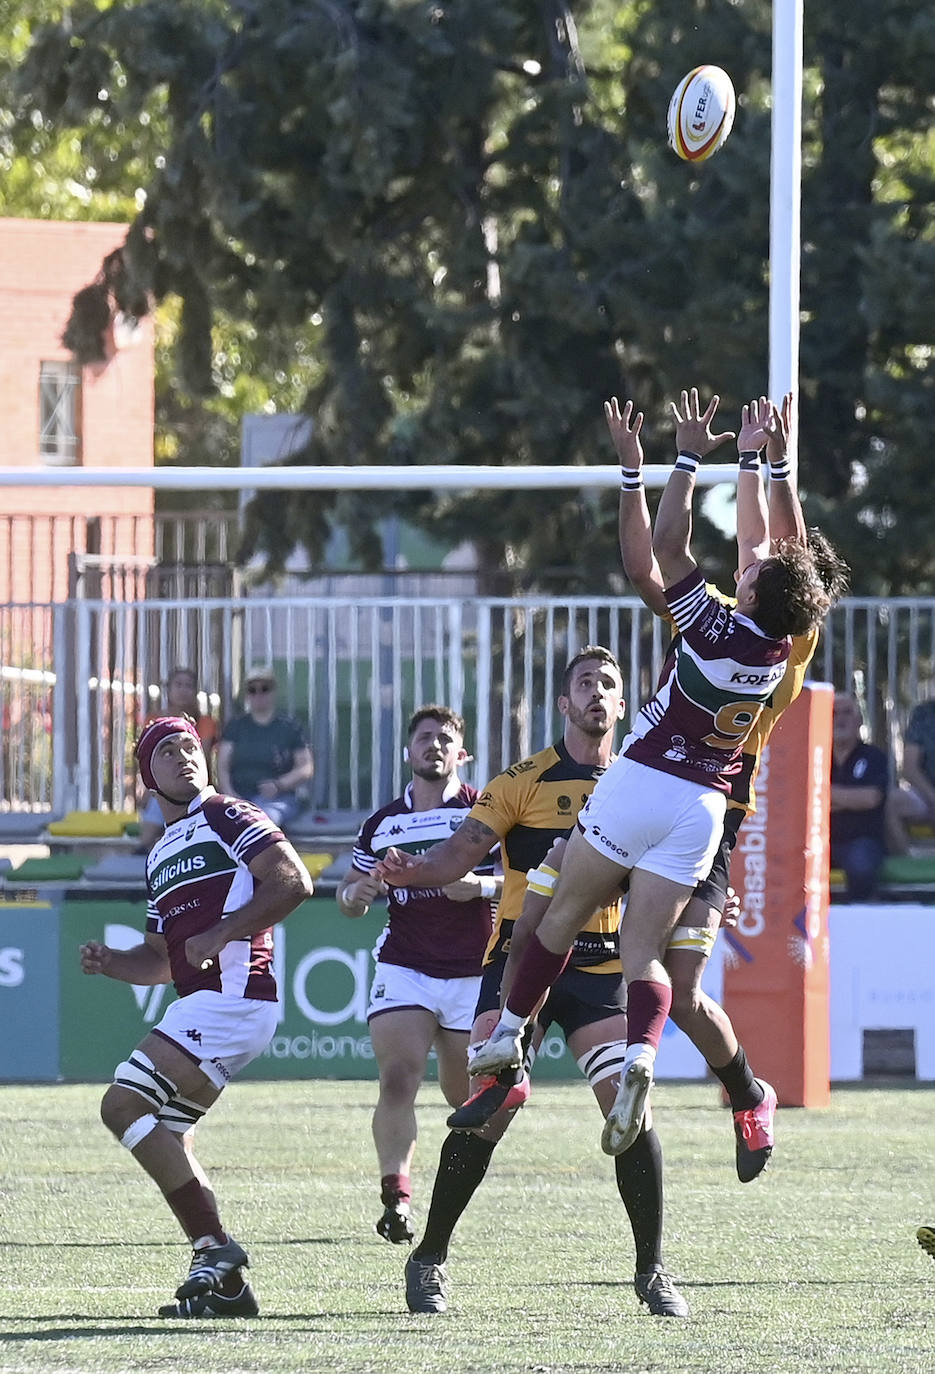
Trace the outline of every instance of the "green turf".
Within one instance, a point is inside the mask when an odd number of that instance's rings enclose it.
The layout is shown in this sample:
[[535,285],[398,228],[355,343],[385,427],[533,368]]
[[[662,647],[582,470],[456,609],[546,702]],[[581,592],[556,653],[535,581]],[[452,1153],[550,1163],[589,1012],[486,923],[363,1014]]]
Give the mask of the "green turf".
[[[379,1207],[369,1128],[373,1083],[234,1084],[201,1128],[200,1157],[212,1176],[225,1220],[250,1251],[261,1319],[226,1323],[172,1323],[153,1316],[186,1270],[188,1254],[156,1189],[97,1121],[98,1086],[0,1087],[0,1370],[215,1372],[336,1370],[339,1374],[603,1371],[715,1374],[917,1373],[935,1368],[935,1265],[915,1244],[916,1226],[935,1222],[932,1089],[839,1088],[828,1111],[781,1111],[775,1163],[763,1179],[743,1187],[734,1178],[731,1123],[711,1086],[659,1085],[654,1096],[668,1173],[667,1259],[693,1309],[690,1322],[649,1318],[632,1292],[632,1246],[610,1163],[599,1151],[599,1116],[584,1085],[541,1086],[513,1127],[457,1233],[451,1259],[452,1299],[447,1316],[413,1317],[404,1309],[401,1250],[373,1234]],[[424,1217],[446,1113],[432,1085],[420,1098],[421,1137],[414,1171],[416,1224]]]

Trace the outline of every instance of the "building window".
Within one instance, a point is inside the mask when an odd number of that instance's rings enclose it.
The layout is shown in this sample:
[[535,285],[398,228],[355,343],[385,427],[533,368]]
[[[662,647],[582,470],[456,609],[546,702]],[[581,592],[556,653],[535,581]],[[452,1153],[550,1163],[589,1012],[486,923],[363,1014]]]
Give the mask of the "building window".
[[81,367],[75,363],[55,361],[40,363],[39,406],[40,458],[47,464],[73,465],[81,461],[80,429]]

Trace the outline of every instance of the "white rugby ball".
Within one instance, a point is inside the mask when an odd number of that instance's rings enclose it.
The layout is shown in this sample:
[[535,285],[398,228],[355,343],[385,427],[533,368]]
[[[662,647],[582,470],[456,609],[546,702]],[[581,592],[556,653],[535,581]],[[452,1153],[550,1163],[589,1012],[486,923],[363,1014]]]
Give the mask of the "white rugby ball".
[[671,98],[668,113],[668,143],[681,159],[691,162],[701,162],[711,157],[725,142],[732,128],[736,107],[735,92],[729,75],[720,67],[708,64],[694,68],[680,81]]

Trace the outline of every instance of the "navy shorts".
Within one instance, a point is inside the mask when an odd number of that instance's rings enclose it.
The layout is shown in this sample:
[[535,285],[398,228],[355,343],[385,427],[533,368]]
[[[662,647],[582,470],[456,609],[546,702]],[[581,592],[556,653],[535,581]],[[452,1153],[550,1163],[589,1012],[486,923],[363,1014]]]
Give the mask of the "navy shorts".
[[[538,1025],[545,1031],[554,1023],[560,1027],[566,1039],[578,1030],[623,1013],[620,1001],[623,976],[619,973],[592,973],[571,967],[564,971],[550,992],[546,1002],[536,1019]],[[483,970],[481,986],[474,1018],[485,1012],[500,1009],[500,987],[505,960],[497,960]]]

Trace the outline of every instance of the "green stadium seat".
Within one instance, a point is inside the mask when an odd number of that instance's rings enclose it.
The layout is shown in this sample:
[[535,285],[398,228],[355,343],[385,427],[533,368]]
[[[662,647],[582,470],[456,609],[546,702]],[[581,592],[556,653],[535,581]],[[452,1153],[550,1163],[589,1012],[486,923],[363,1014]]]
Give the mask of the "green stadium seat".
[[40,882],[72,882],[81,880],[87,861],[69,853],[40,858],[28,858],[4,877],[7,884],[30,884]]
[[903,856],[890,856],[885,859],[880,874],[881,881],[894,884],[935,884],[935,855],[923,855],[915,856],[905,855]]

